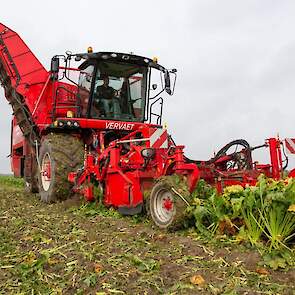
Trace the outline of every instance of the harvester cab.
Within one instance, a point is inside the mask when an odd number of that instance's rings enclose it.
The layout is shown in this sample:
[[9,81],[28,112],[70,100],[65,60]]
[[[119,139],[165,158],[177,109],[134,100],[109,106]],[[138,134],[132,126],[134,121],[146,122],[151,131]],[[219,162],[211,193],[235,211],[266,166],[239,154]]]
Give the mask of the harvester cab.
[[[168,70],[158,64],[157,58],[151,59],[131,54],[108,52],[101,52],[93,53],[91,48],[88,53],[82,54],[75,54],[67,53],[65,56],[59,55],[52,57],[51,66],[52,79],[55,81],[65,81],[68,83],[76,85],[76,99],[73,99],[74,104],[67,107],[59,102],[60,92],[65,90],[64,85],[59,85],[55,91],[53,117],[54,120],[62,116],[100,120],[114,120],[122,122],[134,122],[161,125],[162,121],[163,94],[173,95],[174,91],[176,79],[176,69]],[[71,68],[71,62],[74,58],[75,62],[82,61],[78,68]],[[79,74],[77,81],[74,80],[73,72],[78,72]],[[161,86],[158,90],[158,85],[152,82],[157,78]],[[110,126],[116,126],[115,130],[118,125],[111,124]],[[64,62],[64,66],[59,65]]]
[[[72,190],[85,196],[87,200],[95,200],[95,186],[100,186],[103,196],[103,203],[107,206],[112,206],[116,208],[123,214],[138,214],[147,206],[155,223],[162,227],[168,227],[177,222],[175,198],[179,201],[168,182],[167,177],[171,179],[171,175],[178,174],[183,178],[189,190],[193,190],[198,178],[198,167],[194,164],[185,163],[183,155],[183,146],[176,146],[162,125],[163,95],[173,95],[176,81],[176,69],[168,70],[158,64],[157,59],[151,59],[131,54],[108,52],[90,52],[83,54],[70,54],[53,57],[51,64],[51,77],[54,89],[52,122],[50,128],[55,133],[70,133],[81,140],[85,144],[83,164],[75,171],[71,171],[68,176],[69,181],[74,185]],[[61,195],[59,190],[51,191],[48,186],[49,182],[54,184],[51,160],[40,146],[41,185],[40,195],[46,201],[50,201]],[[66,104],[61,100],[66,96],[60,94],[64,91],[72,92],[74,105]],[[73,59],[77,62],[82,61],[78,68],[73,68],[70,64]],[[78,72],[77,83],[72,77],[72,72]],[[146,192],[150,192],[151,197],[147,202],[144,197]],[[157,183],[157,179],[164,180]]]

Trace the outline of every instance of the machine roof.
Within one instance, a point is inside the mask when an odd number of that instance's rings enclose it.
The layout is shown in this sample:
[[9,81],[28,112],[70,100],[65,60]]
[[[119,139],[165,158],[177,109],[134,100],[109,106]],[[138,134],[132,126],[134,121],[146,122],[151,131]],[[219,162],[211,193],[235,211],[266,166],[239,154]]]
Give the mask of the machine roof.
[[147,66],[155,68],[161,71],[165,71],[165,68],[153,60],[149,58],[136,55],[123,53],[113,52],[97,52],[95,53],[87,53],[77,54],[74,56],[80,57],[86,60],[85,62],[81,64],[79,68],[83,68],[86,64],[88,64],[90,60],[100,60],[107,61],[131,63],[143,66]]

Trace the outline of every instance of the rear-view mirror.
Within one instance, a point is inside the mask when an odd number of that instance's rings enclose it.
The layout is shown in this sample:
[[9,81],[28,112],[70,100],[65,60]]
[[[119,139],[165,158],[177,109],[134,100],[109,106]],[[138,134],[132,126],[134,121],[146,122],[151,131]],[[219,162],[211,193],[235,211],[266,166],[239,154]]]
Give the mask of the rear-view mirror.
[[53,57],[51,61],[51,72],[54,73],[58,73],[59,71],[59,58],[57,57]]
[[172,94],[171,87],[170,78],[169,71],[167,70],[165,70],[164,75],[165,87],[165,91],[170,95]]

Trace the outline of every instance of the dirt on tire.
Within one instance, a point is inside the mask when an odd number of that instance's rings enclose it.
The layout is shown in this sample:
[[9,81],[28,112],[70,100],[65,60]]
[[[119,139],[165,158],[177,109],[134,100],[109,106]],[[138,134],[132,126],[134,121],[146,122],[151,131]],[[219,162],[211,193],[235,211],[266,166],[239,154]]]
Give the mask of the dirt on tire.
[[50,184],[48,189],[44,189],[41,177],[44,172],[40,171],[38,175],[39,179],[39,191],[42,201],[49,203],[67,200],[71,193],[72,184],[68,180],[68,173],[75,171],[83,165],[83,158],[84,150],[82,141],[78,138],[70,134],[55,134],[53,133],[46,136],[42,142],[39,154],[39,161],[42,167],[42,162],[45,155],[49,155],[51,168],[50,169]]
[[[150,217],[159,228],[164,229],[168,231],[174,231],[182,228],[187,218],[186,210],[187,206],[187,197],[189,194],[185,180],[176,175],[171,176],[165,176],[160,178],[155,184],[150,193],[148,197],[145,201],[146,205],[146,211]],[[173,214],[171,214],[171,219],[166,221],[161,220],[156,212],[155,203],[156,205],[155,199],[161,191],[165,191],[170,193],[173,200]]]

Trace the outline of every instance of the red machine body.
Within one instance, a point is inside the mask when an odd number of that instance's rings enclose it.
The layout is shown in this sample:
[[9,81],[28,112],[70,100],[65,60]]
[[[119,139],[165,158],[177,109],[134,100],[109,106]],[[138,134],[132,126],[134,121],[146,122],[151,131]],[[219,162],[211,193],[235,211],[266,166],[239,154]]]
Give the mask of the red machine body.
[[[71,171],[68,179],[74,183],[74,191],[83,193],[88,200],[94,200],[93,182],[99,183],[103,188],[105,205],[121,208],[123,213],[132,214],[141,212],[144,199],[144,192],[150,189],[157,178],[174,174],[185,176],[189,189],[193,190],[199,177],[198,167],[194,164],[185,162],[183,151],[184,146],[177,146],[171,141],[166,129],[161,128],[161,120],[163,99],[157,96],[150,98],[142,91],[150,92],[150,69],[155,69],[164,74],[165,86],[161,91],[171,94],[169,72],[155,61],[145,58],[132,55],[116,53],[94,53],[63,56],[56,56],[52,59],[51,70],[47,71],[17,34],[0,23],[0,77],[7,100],[13,105],[14,117],[12,122],[11,165],[15,176],[24,176],[27,182],[33,182],[34,176],[38,173],[39,191],[46,196],[45,201],[51,201],[57,189],[52,186],[58,173],[55,150],[66,149],[66,147],[52,145],[52,133],[59,136],[70,135],[85,145],[84,156],[84,165],[81,160],[78,172],[74,169],[62,168],[66,171]],[[113,112],[111,117],[96,109],[99,115],[93,116],[91,101],[95,99],[97,84],[107,74],[113,76],[113,84],[121,82],[116,99],[121,99],[121,117]],[[72,58],[85,61],[79,68],[71,67],[69,63]],[[70,74],[80,75],[79,84],[70,78]],[[160,107],[159,114],[152,108],[158,103]],[[67,158],[71,159],[71,151],[63,151]],[[91,67],[95,68],[94,72],[88,73]],[[60,61],[65,62],[65,66],[60,66]],[[97,71],[104,71],[101,75],[96,74]],[[141,81],[140,87],[134,87]],[[141,103],[135,103],[139,98]],[[50,148],[45,147],[49,142]],[[153,124],[152,117],[156,119]],[[114,68],[108,71],[108,67]]]
[[[199,170],[195,164],[185,163],[183,152],[184,146],[175,146],[169,139],[166,129],[153,128],[142,126],[118,140],[112,141],[106,149],[102,143],[97,149],[97,157],[92,153],[86,153],[84,167],[81,171],[70,173],[69,180],[75,184],[74,191],[83,193],[88,200],[94,199],[91,177],[93,177],[99,182],[105,181],[105,197],[104,201],[107,206],[123,207],[127,207],[132,203],[134,208],[143,203],[143,194],[145,190],[149,190],[153,184],[155,179],[169,175],[178,174],[187,177],[189,191],[193,190],[199,177]],[[128,152],[124,151],[126,143],[128,146]],[[158,133],[158,137],[151,138],[156,133]],[[105,166],[99,163],[105,163],[109,161]],[[167,146],[161,149],[162,144]],[[141,137],[137,139],[140,131]],[[154,147],[159,145],[159,149]]]
[[[163,99],[160,95],[173,93],[171,76],[176,77],[176,70],[167,70],[154,60],[130,54],[109,52],[57,55],[52,58],[50,71],[46,70],[20,37],[12,30],[0,23],[0,80],[5,92],[6,98],[13,108],[13,115],[11,135],[11,166],[15,176],[24,177],[31,191],[39,191],[42,200],[50,202],[66,198],[69,194],[69,189],[83,194],[87,200],[94,200],[94,185],[98,185],[102,188],[104,205],[118,208],[123,214],[134,214],[142,211],[145,192],[154,188],[156,179],[177,174],[187,181],[188,190],[192,191],[200,177],[216,187],[220,193],[225,186],[239,184],[243,186],[255,184],[260,173],[278,180],[283,174],[281,143],[279,139],[269,138],[264,146],[269,147],[271,164],[261,165],[252,161],[251,153],[253,149],[244,141],[234,141],[242,144],[242,150],[229,152],[230,143],[209,161],[193,161],[186,158],[183,152],[184,146],[175,144],[161,123]],[[160,219],[164,216],[168,225],[174,213],[173,198],[168,197],[165,187],[154,193]],[[150,94],[158,88],[152,81],[152,71],[160,72],[162,85],[162,89],[154,95]],[[76,62],[83,61],[78,67],[71,67],[70,63],[73,58]],[[80,76],[76,82],[71,76]],[[67,179],[74,185],[70,189]],[[295,177],[294,169],[289,175]],[[111,79],[112,87],[108,86]]]

